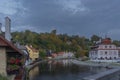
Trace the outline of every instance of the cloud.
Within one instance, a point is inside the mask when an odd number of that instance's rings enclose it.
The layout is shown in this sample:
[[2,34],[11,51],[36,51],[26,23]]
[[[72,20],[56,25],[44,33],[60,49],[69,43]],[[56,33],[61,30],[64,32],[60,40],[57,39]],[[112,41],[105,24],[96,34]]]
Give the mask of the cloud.
[[119,36],[120,34],[120,29],[118,28],[119,29],[115,28],[117,29],[110,29],[107,34],[109,36],[107,37],[112,37],[113,39],[120,40]]
[[[18,26],[15,28],[13,27],[11,28],[12,32],[17,31],[15,30],[19,31],[32,30],[30,31],[39,32],[37,33],[42,32],[46,32],[46,30],[44,29],[40,29],[39,31],[39,29],[34,27],[30,25],[23,25],[21,26],[22,25]],[[4,28],[2,30],[6,31],[4,29]],[[36,27],[38,27],[37,25]],[[39,27],[40,27],[40,26],[39,25]]]
[[0,22],[2,22],[4,27],[4,18],[5,16],[9,16],[10,17],[12,21],[11,23],[12,31],[21,31],[27,29],[38,32],[47,32],[53,29],[58,29],[56,30],[60,33],[67,33],[71,35],[73,34],[77,34],[83,36],[83,35],[88,37],[92,35],[93,34],[99,34],[104,36],[105,34],[109,33],[114,39],[119,38],[120,30],[119,25],[120,27],[120,13],[119,6],[120,0],[1,0],[0,3]]
[[19,0],[1,0],[0,3],[0,14],[9,15],[13,15],[17,13],[18,13],[19,10],[25,10],[25,9],[22,4]]
[[83,12],[88,11],[88,7],[87,9],[82,2],[80,1],[82,0],[56,0],[58,4],[62,6],[63,10],[66,10],[72,12],[74,14],[78,12]]

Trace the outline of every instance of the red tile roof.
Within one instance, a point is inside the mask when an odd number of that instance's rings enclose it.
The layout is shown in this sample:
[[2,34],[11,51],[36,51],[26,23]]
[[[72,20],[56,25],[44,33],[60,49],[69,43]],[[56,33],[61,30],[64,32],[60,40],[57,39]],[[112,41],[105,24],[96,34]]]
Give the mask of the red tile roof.
[[105,44],[111,44],[112,42],[110,38],[106,38],[102,40],[102,43]]
[[0,46],[9,47],[10,47],[17,52],[20,52],[18,53],[23,54],[17,47],[10,42],[4,38],[5,37],[0,36]]

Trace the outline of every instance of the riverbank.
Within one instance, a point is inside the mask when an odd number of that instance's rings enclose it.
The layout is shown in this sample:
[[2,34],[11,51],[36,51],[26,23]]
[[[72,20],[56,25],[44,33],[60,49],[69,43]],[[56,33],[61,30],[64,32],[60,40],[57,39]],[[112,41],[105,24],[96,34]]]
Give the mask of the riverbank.
[[98,66],[103,67],[110,69],[110,70],[102,72],[99,73],[94,75],[88,76],[82,79],[85,80],[119,80],[120,76],[119,78],[120,72],[120,63],[104,63],[106,62],[102,63],[89,61],[84,61],[76,60],[72,60],[72,63],[79,65],[92,66],[96,66],[100,67]]
[[109,63],[100,63],[88,61],[84,61],[76,60],[72,60],[72,63],[79,65],[92,66],[98,66],[105,67],[109,65]]

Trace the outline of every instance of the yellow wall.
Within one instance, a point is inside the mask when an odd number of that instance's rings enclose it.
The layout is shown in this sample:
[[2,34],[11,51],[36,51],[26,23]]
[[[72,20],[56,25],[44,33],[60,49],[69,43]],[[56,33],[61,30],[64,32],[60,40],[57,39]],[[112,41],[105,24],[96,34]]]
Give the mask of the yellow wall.
[[28,46],[26,46],[27,49],[29,53],[29,57],[33,60],[36,60],[34,59],[39,58],[39,51],[34,51]]

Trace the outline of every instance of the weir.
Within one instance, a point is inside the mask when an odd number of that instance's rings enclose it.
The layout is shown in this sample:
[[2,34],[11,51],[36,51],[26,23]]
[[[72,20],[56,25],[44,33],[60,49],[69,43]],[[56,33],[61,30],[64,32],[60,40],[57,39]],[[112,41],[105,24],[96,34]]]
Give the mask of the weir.
[[83,78],[83,80],[120,80],[120,68],[118,69],[113,69],[103,72],[90,76]]

